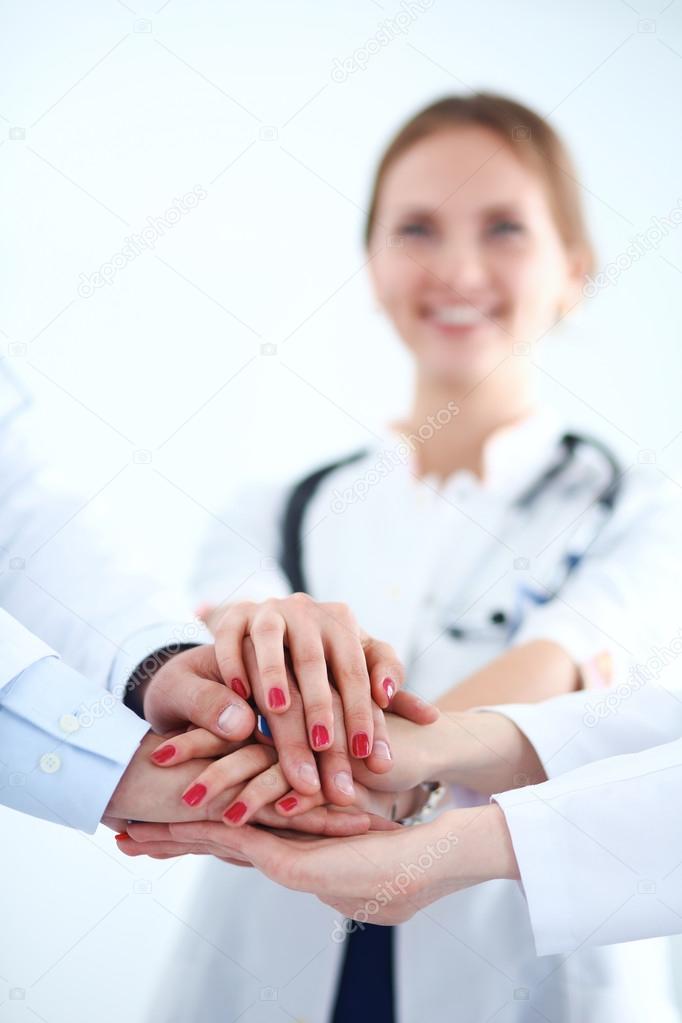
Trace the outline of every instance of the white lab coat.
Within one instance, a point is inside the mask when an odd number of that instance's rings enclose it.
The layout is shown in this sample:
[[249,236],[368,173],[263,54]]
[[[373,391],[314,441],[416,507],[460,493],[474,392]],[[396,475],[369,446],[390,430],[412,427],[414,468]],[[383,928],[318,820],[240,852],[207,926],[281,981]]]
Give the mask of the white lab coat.
[[512,719],[532,742],[546,768],[549,782],[495,795],[507,819],[529,909],[538,954],[570,953],[577,948],[682,932],[682,816],[678,811],[682,789],[682,694],[679,687],[651,683],[641,688],[606,694],[572,693],[538,705],[494,708]]
[[[431,477],[418,482],[394,435],[387,435],[383,447],[326,478],[310,503],[303,525],[308,590],[316,599],[346,601],[367,631],[393,644],[406,666],[409,687],[430,700],[502,652],[509,642],[503,631],[487,627],[491,613],[517,606],[520,588],[552,584],[565,552],[586,539],[595,496],[605,483],[605,463],[584,450],[573,467],[526,512],[508,514],[509,503],[556,458],[559,427],[545,412],[492,438],[487,447],[485,486],[469,473],[459,471],[441,485]],[[402,1023],[417,1020],[512,1023],[544,1017],[555,1023],[608,1023],[675,1019],[666,947],[661,941],[575,950],[570,957],[536,956],[526,903],[518,883],[498,881],[444,898],[399,927],[396,937],[397,1018]],[[254,1023],[283,1017],[328,1023],[342,952],[339,914],[309,897],[278,888],[259,874],[209,860],[192,903],[188,930],[153,1019],[167,1023],[192,1019],[206,1023],[239,1016],[240,1023]],[[590,678],[606,654],[621,673],[629,661],[646,660],[652,644],[668,644],[677,631],[682,595],[682,518],[677,497],[650,467],[632,467],[625,473],[617,509],[557,598],[540,606],[529,602],[513,644],[544,637],[562,644]],[[288,592],[288,584],[275,563],[279,548],[278,521],[289,487],[249,492],[238,500],[207,539],[196,582],[198,600],[259,599]],[[451,622],[470,630],[467,639],[453,639],[444,628]],[[465,802],[471,795],[458,790],[452,801]]]
[[[117,782],[149,726],[120,702],[131,671],[155,650],[180,642],[201,642],[210,637],[191,618],[186,599],[163,590],[149,578],[122,568],[120,555],[83,524],[84,499],[55,493],[43,480],[43,467],[26,444],[27,422],[17,384],[4,371],[0,372],[0,803],[21,811],[93,832]],[[20,673],[40,662],[41,670],[30,678]]]

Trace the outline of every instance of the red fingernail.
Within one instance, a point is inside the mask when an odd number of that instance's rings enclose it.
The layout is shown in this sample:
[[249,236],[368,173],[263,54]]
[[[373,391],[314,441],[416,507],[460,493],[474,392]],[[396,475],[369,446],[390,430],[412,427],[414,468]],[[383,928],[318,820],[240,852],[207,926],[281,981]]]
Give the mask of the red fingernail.
[[161,764],[165,763],[174,757],[177,751],[174,745],[171,744],[162,746],[151,754],[151,758],[156,764]]
[[312,745],[316,748],[320,748],[329,744],[329,736],[328,729],[323,724],[315,724],[312,729]]
[[246,804],[240,801],[233,804],[223,815],[226,819],[233,823],[238,823],[243,816],[247,809]]
[[355,757],[364,759],[369,756],[370,745],[367,733],[361,732],[354,735],[352,739],[352,752]]
[[393,681],[389,676],[383,680],[382,686],[390,702],[391,698],[392,699],[395,693],[395,685]]
[[243,699],[246,700],[247,698],[247,691],[242,681],[238,678],[233,678],[231,681],[231,686],[234,692]]
[[182,797],[183,801],[190,807],[196,807],[203,799],[207,792],[207,787],[201,783],[195,783]]
[[115,835],[115,839],[118,841],[128,840],[129,838],[128,834],[126,833],[120,833]]
[[298,805],[298,800],[295,796],[290,796],[283,799],[277,804],[280,808],[286,812],[291,811],[294,807]]
[[268,697],[269,706],[273,709],[277,709],[283,707],[286,702],[286,698],[284,692],[281,688],[271,688]]

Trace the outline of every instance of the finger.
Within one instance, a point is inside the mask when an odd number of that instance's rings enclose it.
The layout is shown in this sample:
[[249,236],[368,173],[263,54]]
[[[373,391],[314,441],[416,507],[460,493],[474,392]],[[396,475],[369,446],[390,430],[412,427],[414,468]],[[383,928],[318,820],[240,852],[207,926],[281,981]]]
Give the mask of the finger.
[[401,830],[402,825],[396,821],[392,821],[378,814],[369,814],[370,824],[370,831],[386,831]]
[[269,714],[268,719],[268,727],[279,756],[279,761],[290,786],[294,788],[302,795],[311,795],[320,791],[321,785],[315,758],[309,746],[301,696],[294,684],[290,688],[290,707],[286,714]]
[[404,669],[392,646],[371,637],[366,634],[362,634],[361,639],[370,680],[371,693],[374,701],[381,709],[386,709],[403,684],[404,680]]
[[186,789],[182,795],[182,800],[192,808],[207,804],[226,791],[242,784],[263,772],[273,764],[277,757],[276,751],[267,746],[251,743],[232,753],[215,761],[202,771]]
[[220,682],[213,679],[196,675],[188,677],[187,672],[175,672],[165,685],[167,700],[171,703],[176,719],[184,724],[189,722],[209,730],[219,737],[235,740],[243,740],[251,734],[255,726],[255,715],[248,703]]
[[391,770],[392,764],[392,757],[387,726],[383,712],[373,701],[372,706],[374,725],[374,742],[370,756],[365,761],[366,768],[377,774],[384,774]]
[[[263,807],[272,803],[287,792],[290,787],[279,763],[273,765],[256,776],[243,788],[223,813],[223,822],[230,826],[239,826],[246,823],[249,819]],[[268,747],[259,747],[266,750]]]
[[327,751],[318,754],[318,767],[326,800],[339,806],[348,806],[354,802],[356,795],[343,718],[343,708],[340,695],[335,691],[331,694],[335,723],[333,743]]
[[[171,838],[176,841],[208,843],[217,855],[227,855],[246,858],[273,880],[297,890],[306,890],[305,884],[311,883],[304,869],[296,870],[296,862],[301,854],[300,845],[291,840],[287,841],[261,828],[250,825],[240,828],[226,829],[221,823],[199,822],[189,824],[183,823],[169,825]],[[305,845],[320,847],[335,840],[327,838],[315,838]]]
[[292,789],[287,789],[282,797],[275,802],[274,808],[278,817],[277,826],[282,827],[282,817],[292,820],[304,816],[313,809],[324,804],[326,800],[326,796],[321,791],[313,795],[305,796]]
[[440,708],[423,700],[415,694],[407,690],[400,690],[391,702],[390,711],[417,724],[424,725],[433,723],[440,717]]
[[331,605],[335,610],[329,613],[323,639],[326,659],[332,670],[335,685],[341,695],[348,746],[352,756],[362,759],[369,755],[372,746],[373,736],[370,683],[364,652],[354,627],[354,620],[345,605]]
[[265,713],[278,715],[287,710],[290,704],[286,670],[284,640],[286,632],[286,622],[281,613],[267,603],[256,610],[249,627],[249,632],[253,645],[257,667],[256,678],[250,677],[251,686],[258,707]]
[[[331,696],[331,688],[319,624],[306,613],[303,605],[300,612],[290,607],[287,613],[287,640],[293,671],[303,702],[310,746],[316,751],[327,749],[332,744],[334,725]],[[301,600],[312,604],[312,600],[302,593]]]
[[[330,807],[322,806],[312,809],[298,817],[292,818],[286,822],[287,828],[294,831],[300,831],[312,835],[332,837],[347,837],[367,833],[370,826],[370,815],[363,812],[336,810]],[[273,827],[282,827],[281,818],[274,824],[270,819],[263,821]]]
[[194,727],[187,732],[174,736],[172,741],[166,740],[159,744],[150,755],[150,759],[159,766],[174,765],[198,758],[211,758],[219,756],[224,756],[236,750],[240,745],[215,735],[206,729]]
[[[134,842],[128,835],[116,835],[118,849],[129,857],[146,856],[156,859],[163,860],[191,854],[214,855],[214,847],[206,843],[183,843],[167,841]],[[250,861],[221,855],[220,860],[242,867],[252,867]]]
[[243,645],[255,605],[248,602],[240,602],[225,608],[219,615],[215,611],[210,619],[214,631],[216,655],[223,682],[245,701],[252,694],[247,671],[243,658]]
[[155,844],[176,847],[184,854],[196,852],[213,855],[218,855],[222,858],[229,857],[245,862],[252,862],[221,839],[223,835],[230,835],[220,822],[202,822],[203,831],[189,834],[178,828],[178,824],[150,824],[142,822],[130,822],[127,828],[128,843],[119,834],[119,849],[133,855],[135,846],[142,847]]

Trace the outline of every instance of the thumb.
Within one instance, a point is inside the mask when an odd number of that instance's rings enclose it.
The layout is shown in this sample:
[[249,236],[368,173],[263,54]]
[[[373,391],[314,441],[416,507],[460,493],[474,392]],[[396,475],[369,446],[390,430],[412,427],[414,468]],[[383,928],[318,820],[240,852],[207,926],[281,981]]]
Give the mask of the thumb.
[[151,681],[145,699],[145,716],[155,730],[163,733],[183,728],[189,723],[206,729],[221,738],[228,738],[233,741],[242,741],[252,734],[256,725],[255,715],[249,704],[216,678],[215,652],[212,647],[201,647],[176,655],[159,670]]
[[390,712],[398,715],[416,724],[423,725],[434,723],[439,718],[440,712],[436,706],[425,701],[407,690],[400,690],[393,698],[389,706]]

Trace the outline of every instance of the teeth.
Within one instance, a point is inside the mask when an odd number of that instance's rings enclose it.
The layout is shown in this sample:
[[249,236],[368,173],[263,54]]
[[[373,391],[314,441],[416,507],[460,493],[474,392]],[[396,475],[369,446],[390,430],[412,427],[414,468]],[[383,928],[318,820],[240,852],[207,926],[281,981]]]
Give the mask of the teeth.
[[447,325],[458,326],[467,326],[477,324],[483,319],[483,315],[479,311],[472,306],[457,306],[443,307],[433,311],[431,316],[439,322]]

